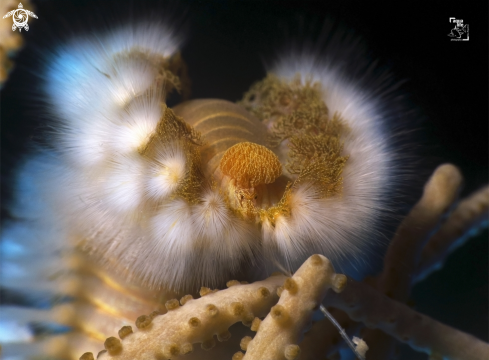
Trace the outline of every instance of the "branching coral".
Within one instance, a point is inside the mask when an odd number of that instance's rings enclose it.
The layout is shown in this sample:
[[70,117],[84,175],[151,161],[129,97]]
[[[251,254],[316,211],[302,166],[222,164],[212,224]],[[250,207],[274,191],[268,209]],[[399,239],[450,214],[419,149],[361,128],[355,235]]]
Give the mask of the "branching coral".
[[167,302],[166,306],[168,310],[166,314],[152,318],[145,316],[139,317],[135,324],[138,329],[134,334],[120,336],[124,341],[112,340],[105,343],[107,352],[98,357],[104,359],[114,358],[119,359],[144,359],[154,357],[158,359],[169,359],[191,352],[195,343],[201,343],[202,348],[209,349],[215,346],[214,334],[220,342],[227,340],[230,336],[228,328],[239,320],[250,327],[255,317],[263,317],[277,300],[277,289],[286,281],[283,275],[271,277],[264,281],[246,285],[235,282],[229,282],[230,288],[216,292],[208,292],[204,287],[201,291],[202,297],[198,299],[194,299],[189,295],[182,297],[180,303],[175,300]]
[[452,251],[464,243],[470,235],[477,233],[477,230],[487,225],[488,221],[489,186],[486,186],[460,202],[454,211],[450,213],[448,218],[438,231],[431,237],[422,251],[421,257],[416,274],[417,280],[423,278],[433,271],[440,268],[445,258],[447,253]]
[[[431,235],[439,226],[456,197],[462,177],[453,165],[443,165],[437,169],[425,187],[423,196],[399,227],[386,255],[384,271],[375,279],[359,282],[334,273],[329,261],[321,255],[315,255],[308,259],[292,277],[274,276],[262,281],[247,285],[234,281],[229,282],[230,288],[190,301],[182,307],[170,310],[168,314],[154,318],[150,329],[141,328],[132,335],[122,337],[122,342],[117,339],[106,342],[107,352],[100,355],[98,359],[143,359],[148,354],[162,354],[161,359],[169,359],[181,355],[191,348],[187,343],[202,342],[204,348],[213,343],[209,335],[227,333],[227,328],[236,321],[251,322],[251,329],[258,332],[254,338],[246,337],[241,340],[241,348],[247,353],[236,352],[232,360],[255,359],[316,359],[332,354],[340,343],[337,329],[332,326],[327,319],[314,323],[312,328],[308,331],[313,310],[317,309],[321,301],[326,305],[338,309],[331,311],[342,327],[353,333],[363,326],[384,331],[379,337],[367,332],[365,339],[369,348],[386,347],[385,341],[391,341],[388,335],[417,349],[438,357],[456,360],[479,360],[489,356],[489,344],[419,313],[405,305],[414,277],[423,270],[422,253],[425,259],[443,258],[449,243],[454,237],[445,235],[447,228],[458,228],[460,235],[476,222],[487,218],[489,206],[489,186],[461,202],[441,228]],[[441,247],[443,254],[434,255],[432,241],[440,242],[443,237],[445,246]],[[276,290],[281,295],[278,304],[275,294]],[[87,352],[81,359],[85,360],[91,358]],[[326,293],[328,287],[334,290]],[[267,313],[266,319],[259,320]]]
[[379,329],[400,341],[407,343],[416,350],[422,351],[445,358],[456,360],[472,360],[483,359],[489,356],[489,344],[469,335],[438,322],[411,309],[406,305],[393,301],[386,296],[376,291],[367,284],[349,280],[344,293],[338,296],[329,296],[326,302],[330,305],[342,309],[354,320],[363,322],[368,327]]
[[[332,287],[336,292],[341,292],[346,284],[346,277],[335,273],[331,263],[325,257],[318,255],[312,255],[293,276],[285,281],[278,304],[272,307],[266,318],[260,323],[255,338],[246,345],[246,354],[242,359],[261,359],[294,360],[300,358],[300,349],[298,345],[303,331],[308,326],[314,310],[318,307],[327,290]],[[235,355],[236,360],[240,357]]]

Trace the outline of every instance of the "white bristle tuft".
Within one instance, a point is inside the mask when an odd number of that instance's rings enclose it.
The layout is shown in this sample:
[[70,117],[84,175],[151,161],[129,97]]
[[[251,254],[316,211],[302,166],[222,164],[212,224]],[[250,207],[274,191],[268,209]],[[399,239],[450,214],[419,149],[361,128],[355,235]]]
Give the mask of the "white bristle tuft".
[[101,189],[99,199],[103,207],[105,207],[110,211],[116,213],[134,212],[143,201],[145,165],[142,159],[135,157],[129,157],[120,156],[111,164],[111,168],[108,172],[105,179],[101,183]]
[[195,234],[199,240],[197,246],[211,250],[218,259],[228,259],[232,261],[240,260],[244,257],[250,257],[253,245],[256,241],[256,236],[253,231],[253,227],[243,221],[233,214],[227,206],[221,194],[215,191],[208,190],[203,194],[201,203],[195,206],[192,217]]
[[145,274],[145,281],[152,286],[156,286],[161,283],[165,283],[174,288],[178,288],[185,284],[191,284],[195,286],[205,284],[214,286],[225,280],[230,273],[237,271],[241,263],[252,258],[252,249],[256,248],[258,236],[253,226],[245,223],[230,212],[220,194],[211,190],[207,190],[199,204],[193,206],[180,199],[170,201],[161,206],[157,213],[151,220],[151,227],[152,235],[141,251],[144,262],[139,261],[135,268],[136,272]]
[[[181,280],[180,276],[185,273],[186,269],[193,266],[191,261],[194,255],[193,248],[196,236],[194,231],[191,217],[192,213],[192,206],[184,200],[180,199],[176,199],[164,204],[150,221],[151,235],[141,252],[141,256],[146,260],[143,262],[136,261],[135,268],[136,272],[141,274],[145,281],[150,284],[173,283],[177,280]],[[180,261],[173,261],[176,257]]]
[[386,207],[385,194],[392,191],[394,172],[397,168],[393,162],[394,158],[390,144],[383,130],[386,119],[378,107],[377,99],[366,93],[343,75],[340,69],[328,63],[326,58],[319,61],[313,56],[293,54],[282,56],[271,72],[290,81],[300,74],[302,80],[309,79],[322,84],[323,99],[331,114],[338,113],[349,127],[349,132],[343,136],[344,145],[343,153],[349,156],[342,174],[343,182],[343,190],[341,194],[323,199],[315,194],[316,190],[312,186],[304,185],[292,191],[291,218],[281,218],[274,229],[264,226],[263,230],[265,241],[270,245],[269,253],[278,248],[287,263],[296,266],[301,263],[312,253],[317,252],[325,254],[336,264],[340,264],[347,255],[354,258],[367,248],[380,218],[385,217]]
[[110,68],[106,70],[112,84],[112,88],[111,92],[114,97],[114,101],[121,107],[126,106],[131,100],[140,95],[147,90],[153,85],[154,81],[158,74],[158,70],[152,62],[140,57],[132,58],[127,56],[121,55],[109,64]]
[[[354,200],[346,198],[339,199],[337,198],[321,199],[314,187],[306,184],[300,187],[292,193],[290,201],[291,205],[291,217],[279,216],[274,228],[264,226],[264,235],[265,245],[270,247],[269,252],[277,250],[286,261],[288,266],[292,268],[309,256],[311,252],[326,253],[338,263],[345,254],[357,254],[365,245],[359,236],[365,226],[365,219],[370,219],[369,214],[364,214],[365,208],[351,208],[352,204],[357,204]],[[354,221],[353,216],[359,217],[363,221]]]
[[[52,115],[59,120],[59,125],[55,127],[58,149],[68,157],[68,161],[79,166],[90,167],[98,164],[107,158],[108,152],[107,140],[112,138],[112,124],[119,124],[123,119],[123,109],[134,99],[154,85],[159,70],[157,65],[148,57],[154,55],[165,57],[173,55],[177,50],[181,40],[162,24],[144,24],[120,28],[105,36],[93,38],[81,38],[60,49],[48,68],[46,90],[52,109]],[[146,125],[151,125],[147,118],[135,132],[147,134]],[[132,50],[143,55],[130,56]],[[156,114],[158,110],[152,110]],[[129,146],[134,145],[130,141]],[[133,141],[138,141],[137,137]]]
[[158,92],[154,92],[150,97],[136,97],[121,114],[118,119],[115,119],[110,126],[110,146],[115,153],[124,154],[136,153],[147,144],[151,136],[155,133],[156,127],[162,116],[161,97]]
[[148,197],[156,200],[165,198],[169,196],[178,189],[185,177],[187,170],[187,161],[185,151],[180,143],[176,142],[172,142],[168,144],[161,144],[156,150],[156,155],[154,159],[151,163],[146,183],[146,192]]

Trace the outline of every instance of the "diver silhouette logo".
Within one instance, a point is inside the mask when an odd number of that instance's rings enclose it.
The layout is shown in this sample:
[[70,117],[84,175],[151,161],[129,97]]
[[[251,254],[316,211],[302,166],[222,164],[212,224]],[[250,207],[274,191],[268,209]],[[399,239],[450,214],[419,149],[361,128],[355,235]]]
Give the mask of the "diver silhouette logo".
[[449,20],[450,23],[455,23],[455,27],[451,30],[448,36],[452,38],[451,41],[469,41],[469,26],[468,24],[464,25],[462,19],[456,19],[451,17]]
[[3,19],[7,18],[8,17],[13,16],[13,21],[12,30],[14,31],[18,28],[20,33],[22,29],[23,27],[27,32],[29,29],[28,23],[27,25],[29,15],[34,18],[38,19],[37,15],[32,12],[28,10],[23,9],[23,5],[19,2],[18,8],[9,12],[5,15],[4,14]]

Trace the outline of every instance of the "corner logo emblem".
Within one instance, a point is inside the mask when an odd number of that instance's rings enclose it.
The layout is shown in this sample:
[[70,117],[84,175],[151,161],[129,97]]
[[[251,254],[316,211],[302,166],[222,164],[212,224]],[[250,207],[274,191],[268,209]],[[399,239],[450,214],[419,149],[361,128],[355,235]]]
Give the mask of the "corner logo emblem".
[[29,15],[34,18],[38,19],[37,15],[32,12],[28,10],[23,9],[23,5],[19,2],[18,9],[10,11],[5,15],[3,16],[3,20],[4,19],[11,16],[13,17],[13,21],[12,30],[14,31],[18,28],[20,33],[23,27],[27,32],[29,29],[28,23],[27,25]]
[[448,35],[450,38],[451,36],[451,41],[469,41],[469,26],[468,24],[464,25],[463,20],[450,17],[449,20],[450,23],[455,25]]

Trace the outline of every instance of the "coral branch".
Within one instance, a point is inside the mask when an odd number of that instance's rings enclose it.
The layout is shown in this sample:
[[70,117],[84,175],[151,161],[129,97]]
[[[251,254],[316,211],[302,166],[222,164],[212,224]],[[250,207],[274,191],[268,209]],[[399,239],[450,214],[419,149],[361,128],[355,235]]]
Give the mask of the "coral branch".
[[[462,177],[456,166],[446,164],[438,167],[425,186],[422,198],[417,203],[400,225],[388,249],[384,262],[384,268],[376,282],[377,290],[396,300],[403,302],[407,301],[412,285],[412,279],[417,269],[423,247],[427,242],[430,236],[441,221],[443,216],[455,200],[462,181]],[[372,345],[369,357],[376,359],[389,359],[395,348],[394,340],[380,331],[376,329],[366,331],[364,335],[367,342]]]
[[97,358],[103,360],[115,358],[119,360],[150,359],[170,359],[191,352],[195,343],[200,343],[205,350],[213,347],[215,343],[213,335],[217,335],[219,341],[226,341],[230,335],[228,328],[239,320],[249,326],[255,316],[264,317],[277,300],[276,290],[284,283],[286,277],[281,275],[271,277],[265,280],[246,285],[230,283],[231,288],[216,292],[211,292],[198,299],[182,298],[183,306],[179,306],[177,301],[167,301],[168,312],[164,315],[156,316],[152,320],[152,316],[140,316],[136,322],[137,329],[133,333],[123,337],[122,341],[116,338],[108,338],[105,343],[106,351]]
[[[323,319],[323,320],[315,322],[310,330],[305,334],[304,339],[300,344],[301,350],[301,360],[314,360],[321,359],[325,356],[328,356],[339,350],[339,346],[342,344],[338,329],[327,319]],[[345,312],[338,309],[330,308],[332,309],[328,309],[343,329],[347,332],[348,336],[352,336],[359,328],[362,324],[351,320]]]
[[431,354],[437,354],[452,360],[474,360],[487,359],[489,355],[489,344],[474,337],[443,324],[427,316],[418,313],[407,306],[391,299],[379,293],[367,284],[348,279],[348,283],[344,291],[338,294],[330,291],[326,298],[327,306],[333,306],[344,311],[354,320],[363,322],[368,327],[380,329],[400,341],[408,344],[415,349]]
[[246,354],[242,360],[262,359],[287,360],[299,359],[300,351],[298,344],[306,327],[310,322],[312,315],[324,296],[327,289],[332,288],[336,291],[342,291],[347,277],[335,273],[330,261],[321,255],[313,255],[302,265],[292,278],[287,279],[278,304],[271,309],[270,313],[260,325],[255,338],[247,344]]
[[462,181],[462,176],[456,167],[448,163],[437,168],[425,187],[423,196],[400,225],[388,249],[385,259],[383,272],[377,282],[378,290],[399,301],[406,301],[410,292],[412,277],[417,268],[423,247],[427,241],[443,215],[449,208],[456,198],[459,187]]
[[421,280],[432,272],[440,268],[442,263],[448,254],[456,248],[462,245],[469,236],[479,228],[487,225],[489,213],[489,186],[486,186],[462,201],[439,230],[429,241],[424,248],[422,254],[420,263],[417,270],[417,279]]

